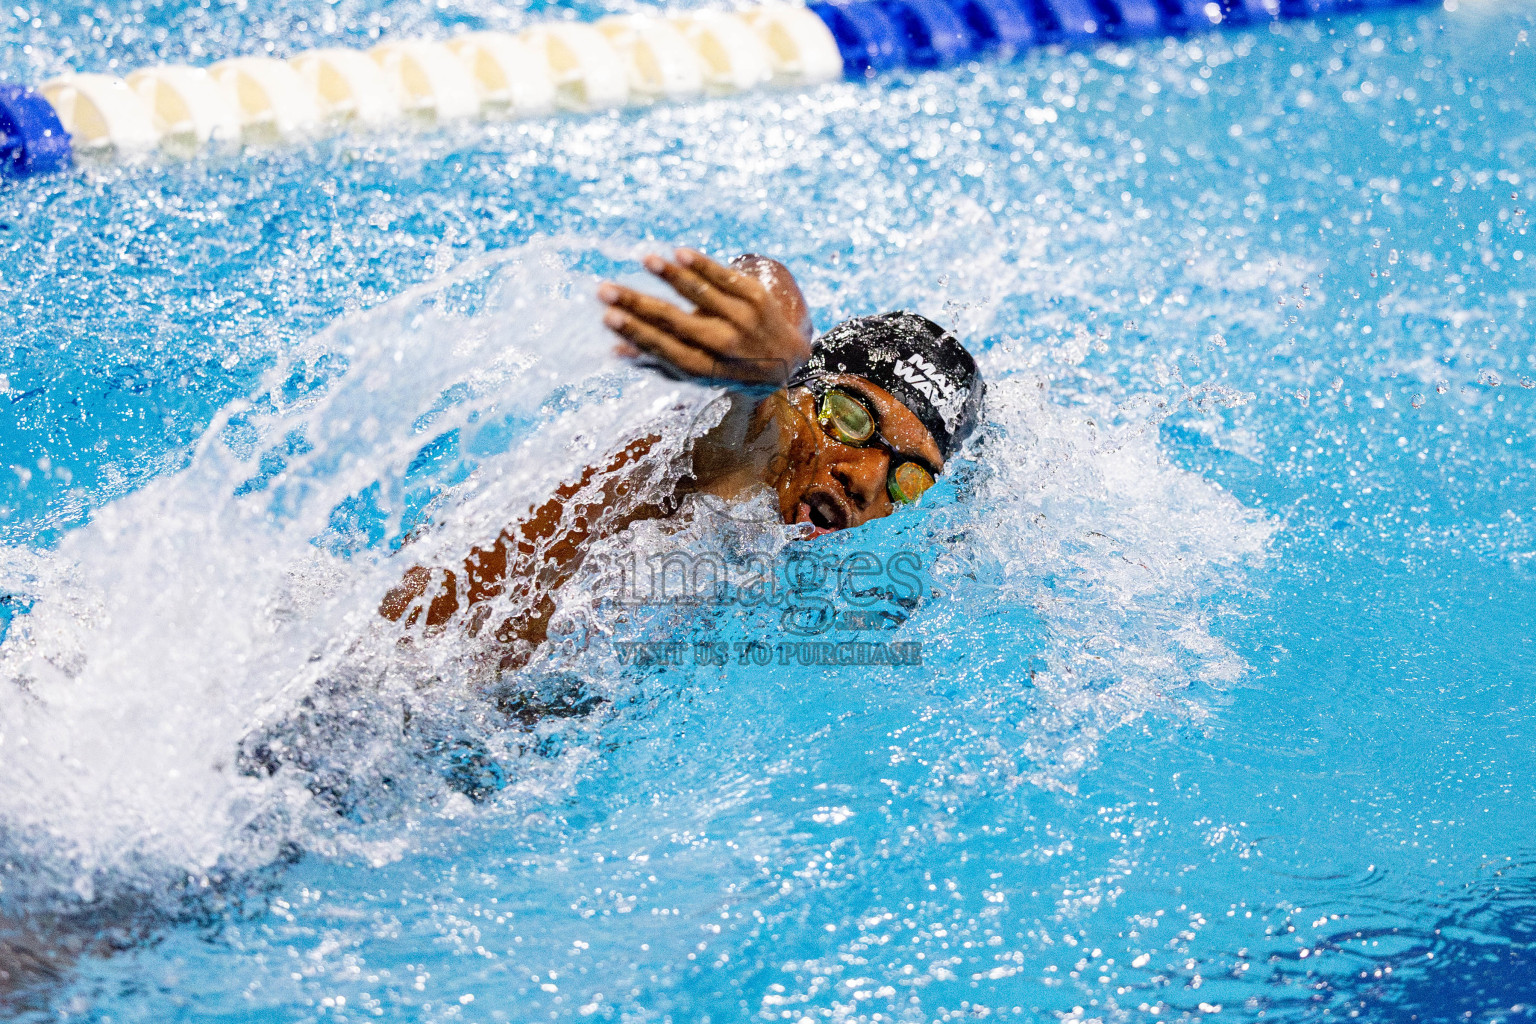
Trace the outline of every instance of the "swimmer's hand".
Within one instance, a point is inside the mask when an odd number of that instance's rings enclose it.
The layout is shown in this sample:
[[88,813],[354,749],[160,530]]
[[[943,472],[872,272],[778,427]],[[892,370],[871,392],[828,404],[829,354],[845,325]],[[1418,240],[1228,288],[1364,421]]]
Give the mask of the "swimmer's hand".
[[810,355],[809,333],[803,320],[755,276],[716,263],[696,250],[677,249],[671,262],[653,254],[643,260],[646,269],[662,279],[695,307],[690,313],[669,301],[607,281],[599,287],[596,297],[608,307],[603,323],[623,340],[615,352],[632,360],[648,356],[687,377],[782,387]]

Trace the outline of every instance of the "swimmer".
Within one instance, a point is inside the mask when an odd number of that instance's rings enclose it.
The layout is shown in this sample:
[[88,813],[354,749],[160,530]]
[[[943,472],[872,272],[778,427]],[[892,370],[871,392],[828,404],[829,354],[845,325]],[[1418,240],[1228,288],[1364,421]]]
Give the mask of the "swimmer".
[[[646,459],[661,438],[652,434],[628,441],[600,466],[589,468],[453,569],[411,568],[380,605],[381,615],[398,622],[439,630],[459,618],[472,634],[489,624],[475,613],[506,592],[516,609],[492,634],[504,647],[501,669],[520,668],[544,640],[557,589],[577,572],[585,544],[643,519],[668,516],[692,493],[736,500],[768,488],[784,521],[816,536],[859,526],[919,500],[976,423],[984,390],[973,360],[956,339],[920,315],[891,313],[845,321],[815,340],[806,303],[791,273],[778,261],[749,255],[724,266],[684,248],[671,260],[648,256],[645,265],[692,305],[693,310],[610,282],[599,287],[605,323],[620,339],[618,354],[664,374],[728,386],[733,404],[722,422],[694,444],[684,478]],[[103,956],[133,945],[154,924],[151,914],[115,906],[77,915],[0,921],[0,1016],[39,1008],[82,955]],[[452,750],[451,787],[477,801],[499,786],[477,774],[493,760],[469,741],[449,740],[426,751]],[[496,704],[524,721],[587,713],[594,702],[580,694],[517,695]],[[241,771],[259,777],[275,773],[285,760],[310,771],[304,746],[281,750],[257,734],[240,757]],[[310,790],[340,811],[349,799],[345,783],[315,771]]]
[[412,568],[381,603],[380,614],[408,626],[442,627],[461,614],[471,634],[486,626],[483,604],[511,589],[521,610],[496,627],[494,636],[509,649],[500,666],[508,670],[522,666],[545,638],[556,591],[579,567],[583,547],[596,537],[613,535],[639,520],[669,516],[689,494],[709,494],[732,502],[768,489],[786,525],[801,525],[809,538],[859,526],[921,499],[978,421],[984,388],[973,358],[955,337],[916,313],[894,312],[846,320],[815,340],[807,304],[790,271],[780,262],[749,253],[723,265],[692,249],[678,249],[670,261],[654,254],[644,259],[645,269],[668,284],[691,308],[608,281],[598,288],[604,323],[619,339],[616,354],[666,375],[730,388],[731,406],[722,422],[694,444],[689,471],[674,485],[657,484],[665,468],[644,461],[660,438],[654,435],[631,440],[600,467],[590,467],[487,546],[473,549],[457,569]]

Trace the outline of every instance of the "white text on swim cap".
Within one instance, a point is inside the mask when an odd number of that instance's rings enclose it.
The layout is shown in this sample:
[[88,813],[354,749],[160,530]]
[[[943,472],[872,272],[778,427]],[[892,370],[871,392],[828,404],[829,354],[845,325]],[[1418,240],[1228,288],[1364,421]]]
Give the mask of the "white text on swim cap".
[[938,410],[947,430],[953,432],[959,417],[955,386],[948,381],[940,370],[916,352],[894,363],[893,371],[896,376],[911,385],[930,400]]

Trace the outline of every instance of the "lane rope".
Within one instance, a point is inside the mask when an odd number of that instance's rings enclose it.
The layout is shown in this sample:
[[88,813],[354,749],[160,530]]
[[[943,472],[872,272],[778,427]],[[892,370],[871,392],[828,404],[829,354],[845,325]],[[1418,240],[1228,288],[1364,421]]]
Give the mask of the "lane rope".
[[1279,20],[1355,14],[1422,3],[1428,0],[810,0],[809,4],[773,0],[736,12],[708,11],[612,16],[591,23],[553,21],[517,32],[476,31],[444,41],[387,40],[366,51],[325,47],[288,58],[234,57],[203,68],[161,65],[121,77],[86,72],[64,75],[33,88],[0,83],[0,177],[17,178],[66,170],[77,160],[132,160],[157,150],[184,156],[214,144],[275,144],[361,127],[539,116],[558,110],[585,112],[769,87],[802,87],[841,78],[860,79],[900,70],[944,68],[975,60],[1008,60],[1040,45],[1089,46],[1104,42],[1179,35],[1222,27],[1251,28]]

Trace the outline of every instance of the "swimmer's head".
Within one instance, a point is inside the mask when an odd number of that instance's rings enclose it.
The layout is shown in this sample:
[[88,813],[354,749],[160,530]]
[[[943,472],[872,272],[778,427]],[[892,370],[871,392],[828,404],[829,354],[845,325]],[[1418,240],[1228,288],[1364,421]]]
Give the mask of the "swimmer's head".
[[774,482],[786,523],[808,523],[819,533],[843,529],[888,515],[901,504],[915,501],[940,473],[978,421],[985,388],[972,357],[956,338],[928,319],[904,311],[846,320],[815,341],[810,359],[791,381],[786,401],[796,415],[782,418],[790,435],[786,460]]
[[861,377],[890,393],[924,423],[947,460],[975,427],[985,390],[973,357],[955,336],[927,318],[908,312],[898,311],[843,321],[814,342],[811,357],[791,381],[792,385],[830,374],[850,374]]

